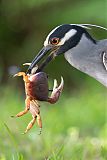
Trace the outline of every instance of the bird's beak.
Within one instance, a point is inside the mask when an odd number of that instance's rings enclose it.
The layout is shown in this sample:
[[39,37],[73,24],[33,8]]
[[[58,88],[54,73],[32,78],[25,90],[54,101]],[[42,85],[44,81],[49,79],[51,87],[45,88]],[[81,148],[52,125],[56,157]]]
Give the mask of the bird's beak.
[[55,52],[58,47],[57,48],[52,46],[44,46],[36,56],[31,63],[31,64],[28,69],[27,72],[27,73],[31,73],[31,71],[37,64],[41,59],[43,59],[46,54],[50,51],[52,51],[49,55],[43,62],[44,63],[41,63],[39,68],[38,68],[36,72],[38,72],[42,70],[47,64],[48,63],[53,59],[54,56],[55,58]]

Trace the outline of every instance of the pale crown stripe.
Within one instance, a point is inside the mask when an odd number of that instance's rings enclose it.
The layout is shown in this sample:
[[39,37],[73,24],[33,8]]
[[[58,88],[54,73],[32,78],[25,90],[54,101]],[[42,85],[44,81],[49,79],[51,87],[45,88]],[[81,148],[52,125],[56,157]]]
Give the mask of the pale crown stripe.
[[77,30],[73,29],[72,29],[68,31],[61,40],[58,44],[58,45],[62,45],[73,36],[77,33]]

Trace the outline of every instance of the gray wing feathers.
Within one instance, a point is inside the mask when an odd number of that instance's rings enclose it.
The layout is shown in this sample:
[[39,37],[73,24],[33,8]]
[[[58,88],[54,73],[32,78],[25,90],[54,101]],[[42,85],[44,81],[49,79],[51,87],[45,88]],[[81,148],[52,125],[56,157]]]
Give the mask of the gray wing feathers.
[[106,70],[107,70],[107,53],[105,52],[103,52],[103,63]]

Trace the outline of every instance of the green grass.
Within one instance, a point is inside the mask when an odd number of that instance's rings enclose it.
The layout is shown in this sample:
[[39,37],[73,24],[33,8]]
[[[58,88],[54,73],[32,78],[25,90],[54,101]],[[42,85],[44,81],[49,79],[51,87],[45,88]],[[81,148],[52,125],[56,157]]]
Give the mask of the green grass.
[[34,125],[34,126],[28,134],[24,135],[21,134],[25,129],[27,125],[31,118],[30,113],[20,118],[11,118],[11,115],[14,115],[20,111],[24,109],[24,98],[20,92],[13,88],[7,87],[1,88],[0,109],[1,107],[0,122],[0,160],[106,160],[107,158],[107,102],[107,98],[106,89],[99,84],[91,84],[91,82],[83,86],[85,87],[75,91],[71,91],[68,93],[64,91],[59,101],[54,105],[47,104],[46,102],[41,102],[41,114],[43,123],[43,127],[42,134],[38,136],[39,130],[38,125]]

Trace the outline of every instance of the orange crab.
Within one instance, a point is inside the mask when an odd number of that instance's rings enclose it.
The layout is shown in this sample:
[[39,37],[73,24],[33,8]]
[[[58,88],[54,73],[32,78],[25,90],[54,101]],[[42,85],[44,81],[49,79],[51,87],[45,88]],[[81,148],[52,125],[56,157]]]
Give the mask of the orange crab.
[[54,81],[54,84],[52,92],[50,97],[48,97],[49,93],[48,82],[47,74],[43,72],[39,72],[35,74],[29,74],[31,75],[24,73],[26,72],[20,72],[14,75],[15,76],[23,76],[23,79],[25,83],[25,91],[26,95],[25,104],[25,110],[24,110],[20,112],[15,116],[11,116],[14,117],[19,117],[25,114],[26,114],[29,110],[32,115],[33,118],[28,125],[24,133],[27,133],[33,126],[37,118],[37,122],[40,128],[40,132],[41,132],[42,126],[42,121],[41,119],[39,107],[40,107],[38,101],[45,101],[50,103],[53,104],[57,102],[63,89],[64,83],[62,76],[61,78],[61,82],[59,86],[58,86],[56,78]]

